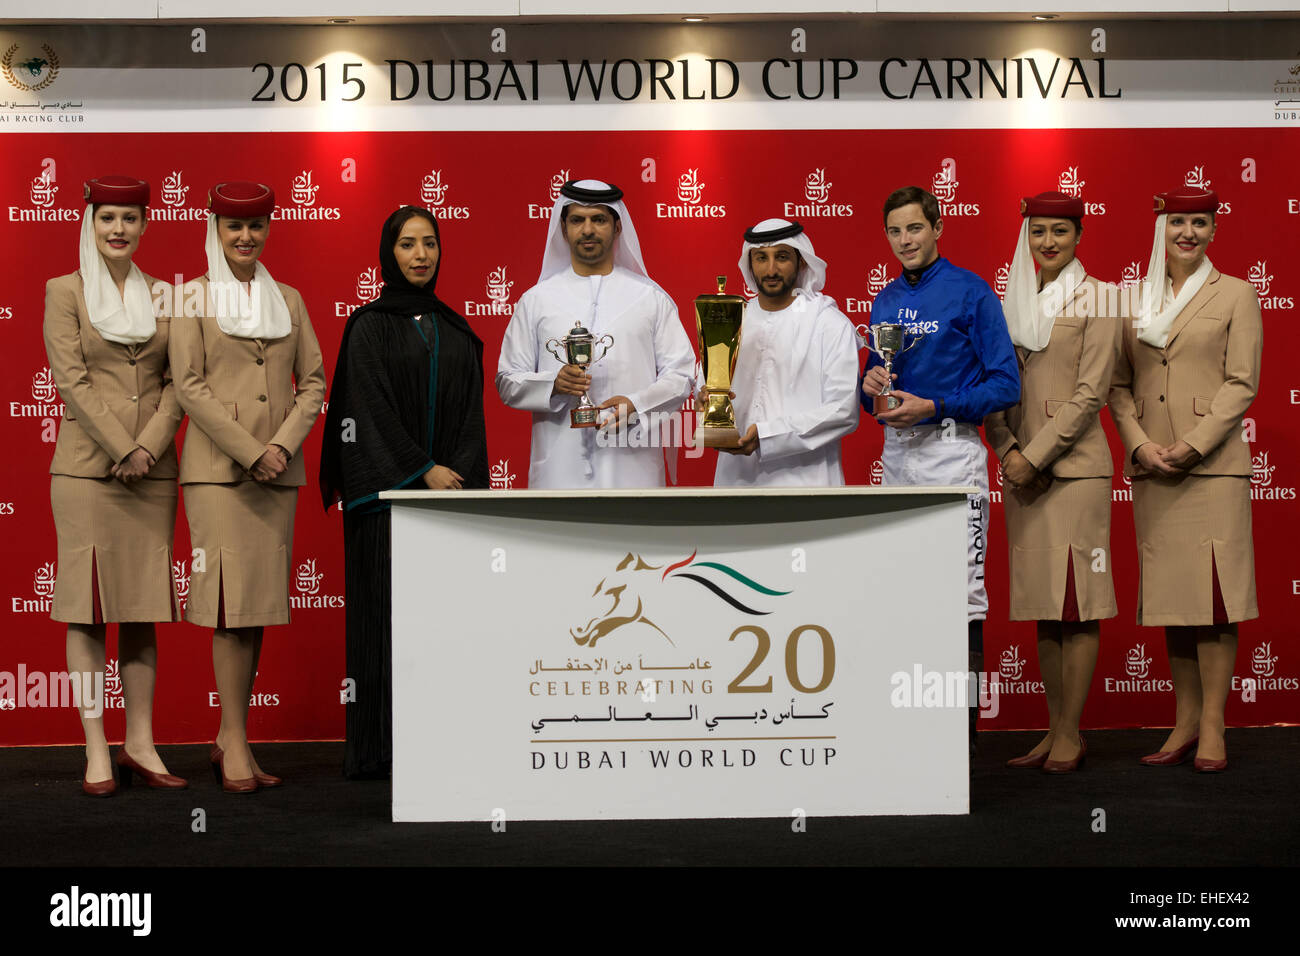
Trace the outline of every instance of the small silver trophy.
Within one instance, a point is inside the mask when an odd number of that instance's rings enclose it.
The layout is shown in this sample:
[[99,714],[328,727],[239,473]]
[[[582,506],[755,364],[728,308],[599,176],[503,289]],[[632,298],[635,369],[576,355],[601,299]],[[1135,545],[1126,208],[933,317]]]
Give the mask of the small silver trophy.
[[[614,341],[612,335],[606,334],[597,339],[578,321],[564,338],[547,340],[546,347],[561,363],[580,367],[584,372],[607,354]],[[571,410],[571,428],[594,427],[598,425],[598,409],[584,391],[577,406]],[[600,355],[592,358],[595,345],[604,346]],[[557,350],[563,347],[564,356]]]
[[895,358],[915,346],[925,337],[926,333],[911,333],[912,338],[910,343],[904,344],[908,334],[903,323],[880,323],[867,327],[871,342],[870,350],[883,360],[886,374],[886,383],[880,395],[876,396],[873,403],[873,413],[877,414],[898,408],[901,404],[900,400],[892,394],[892,366]]

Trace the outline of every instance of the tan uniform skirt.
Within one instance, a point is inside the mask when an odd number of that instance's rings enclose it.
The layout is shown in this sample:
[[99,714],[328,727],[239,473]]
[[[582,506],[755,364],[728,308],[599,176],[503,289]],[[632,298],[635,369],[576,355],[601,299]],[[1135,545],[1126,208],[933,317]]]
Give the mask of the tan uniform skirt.
[[1188,475],[1178,479],[1144,478],[1132,481],[1134,517],[1141,570],[1137,624],[1151,626],[1186,626],[1214,624],[1213,574],[1216,570],[1228,623],[1257,618],[1249,477],[1242,476]]
[[247,481],[227,484],[203,483],[184,485],[185,508],[190,527],[192,548],[200,552],[194,556],[185,620],[201,626],[234,628],[282,624],[290,621],[288,592],[297,489]]
[[1054,479],[1046,491],[1026,504],[1008,487],[1003,498],[1009,549],[1010,575],[1010,620],[1062,620],[1067,588],[1067,570],[1072,567],[1079,621],[1098,620],[1115,616],[1117,611],[1111,568],[1110,535],[1111,487],[1109,478]]
[[128,486],[113,478],[93,478],[53,475],[51,479],[51,502],[58,544],[57,574],[50,617],[59,622],[86,624],[114,622],[169,622],[177,619],[177,606],[172,573],[172,552],[177,504],[176,479],[143,479]]

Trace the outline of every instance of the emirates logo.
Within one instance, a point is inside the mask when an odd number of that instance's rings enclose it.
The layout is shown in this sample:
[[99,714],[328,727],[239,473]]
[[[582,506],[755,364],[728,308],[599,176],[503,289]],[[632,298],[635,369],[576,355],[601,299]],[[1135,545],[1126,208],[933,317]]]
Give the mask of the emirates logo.
[[1126,288],[1140,283],[1143,279],[1143,268],[1141,262],[1133,261],[1124,267],[1122,271],[1122,276],[1121,287]]
[[293,181],[291,191],[291,198],[296,205],[303,207],[314,206],[319,186],[312,183],[312,172],[304,169]]
[[56,577],[54,562],[46,562],[36,569],[33,580],[33,590],[35,595],[40,598],[49,598],[53,595]]
[[1152,658],[1146,655],[1145,643],[1140,643],[1129,649],[1125,657],[1125,673],[1130,677],[1140,679],[1147,679],[1149,668]]
[[1266,261],[1261,260],[1248,270],[1248,278],[1261,298],[1268,296],[1270,291],[1273,275],[1267,272]]
[[570,170],[564,169],[558,172],[551,177],[549,191],[550,202],[555,203],[559,198],[561,190],[564,184],[569,181],[570,175]]
[[442,182],[441,171],[434,169],[424,176],[421,183],[420,194],[422,202],[429,206],[440,206],[444,204],[449,185]]
[[1205,175],[1203,166],[1198,165],[1194,167],[1185,174],[1184,185],[1195,188],[1206,190],[1210,189],[1211,181]]
[[164,178],[161,195],[164,204],[170,207],[177,208],[183,207],[190,187],[182,184],[182,171],[174,171]]
[[503,459],[490,467],[490,488],[495,489],[509,489],[513,488],[516,475],[510,470],[508,459]]
[[1025,662],[1020,656],[1018,645],[1012,645],[1001,653],[999,661],[999,671],[1002,677],[1008,680],[1018,681],[1022,678]]
[[869,484],[878,486],[883,484],[883,464],[881,460],[877,459],[872,461],[869,471]]
[[1253,486],[1264,488],[1268,487],[1272,484],[1274,471],[1276,467],[1268,463],[1268,452],[1261,452],[1252,458],[1252,472],[1251,481]]
[[959,184],[956,173],[956,162],[951,159],[945,159],[941,164],[940,170],[932,177],[932,192],[941,202],[950,203],[956,199],[956,192]]
[[1062,192],[1076,198],[1081,197],[1082,189],[1086,182],[1079,177],[1078,167],[1071,166],[1058,175],[1058,189]]
[[697,167],[688,170],[680,175],[678,181],[677,194],[680,202],[692,205],[698,205],[702,199],[702,194],[705,183],[699,181]]
[[380,293],[382,286],[382,280],[377,267],[370,267],[359,274],[356,285],[356,293],[359,300],[364,303],[372,302]]
[[1271,642],[1262,642],[1253,652],[1251,658],[1251,669],[1253,674],[1260,677],[1273,677],[1274,669],[1279,657],[1271,655]]
[[32,398],[39,403],[52,403],[56,401],[57,391],[50,367],[45,367],[33,375],[32,382]]
[[123,688],[120,665],[118,658],[112,658],[106,661],[105,674],[105,689],[110,695],[121,696]]
[[183,602],[188,596],[188,592],[190,584],[190,574],[183,559],[174,561],[172,567],[172,574],[175,587],[178,596]]
[[510,296],[510,291],[514,284],[513,280],[506,280],[506,266],[502,265],[488,274],[486,286],[486,292],[489,299],[496,303],[507,303]]
[[30,199],[32,204],[39,208],[49,208],[53,206],[55,196],[59,187],[55,184],[53,168],[46,168],[43,172],[32,180],[30,188]]
[[878,264],[869,271],[868,276],[867,285],[869,294],[874,297],[879,294],[890,281],[887,264]]
[[1009,281],[1009,276],[1011,265],[1010,263],[1003,263],[997,270],[995,276],[995,292],[999,298],[1005,298]]
[[808,174],[805,184],[805,196],[809,201],[820,204],[825,204],[829,198],[829,191],[832,184],[826,180],[825,169],[818,168]]
[[313,596],[317,594],[320,588],[320,584],[323,578],[323,572],[316,571],[316,562],[314,558],[304,561],[298,568],[295,575],[295,585],[300,594],[308,596]]

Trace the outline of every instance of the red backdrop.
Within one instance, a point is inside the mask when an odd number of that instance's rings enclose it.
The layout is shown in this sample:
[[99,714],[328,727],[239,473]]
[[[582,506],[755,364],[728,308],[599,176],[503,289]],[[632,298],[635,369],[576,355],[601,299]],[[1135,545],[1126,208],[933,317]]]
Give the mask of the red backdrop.
[[[56,549],[46,475],[59,408],[48,379],[41,335],[44,280],[76,269],[82,180],[119,171],[151,180],[157,208],[135,261],[156,278],[193,277],[204,271],[202,208],[211,182],[246,177],[273,184],[281,206],[263,260],[277,278],[302,291],[331,373],[346,314],[375,293],[377,234],[387,212],[407,201],[440,209],[444,254],[437,293],[467,316],[486,344],[487,379],[491,383],[510,304],[537,279],[554,178],[600,176],[624,187],[650,271],[692,323],[690,301],[727,271],[733,292],[742,286],[734,267],[745,227],[772,215],[799,218],[830,267],[827,290],[856,323],[865,323],[873,294],[899,271],[880,228],[879,207],[888,191],[911,182],[934,190],[945,204],[943,255],[994,283],[1014,252],[1020,196],[1058,187],[1078,190],[1090,210],[1079,255],[1091,274],[1117,282],[1143,269],[1151,242],[1150,194],[1193,179],[1211,185],[1224,200],[1212,259],[1223,272],[1253,280],[1264,304],[1265,354],[1260,394],[1247,415],[1255,422],[1254,524],[1260,620],[1242,624],[1236,679],[1255,678],[1257,692],[1231,695],[1226,716],[1232,725],[1294,722],[1300,710],[1300,667],[1292,621],[1300,606],[1300,563],[1293,548],[1300,469],[1295,440],[1300,381],[1289,360],[1300,341],[1292,326],[1300,282],[1292,266],[1300,249],[1300,204],[1292,170],[1300,129],[807,132],[786,138],[773,132],[457,133],[61,134],[8,136],[0,163],[0,254],[7,278],[0,290],[0,380],[3,384],[4,491],[0,496],[1,673],[64,670],[64,628],[47,617]],[[294,555],[293,622],[267,631],[250,732],[260,739],[335,739],[342,734],[343,633],[341,529],[337,513],[324,515],[314,485],[299,497]],[[1174,713],[1161,630],[1135,627],[1136,560],[1129,488],[1117,475],[1111,540],[1121,615],[1103,625],[1102,650],[1084,724],[1106,727],[1169,723]],[[994,500],[989,543],[987,661],[1004,685],[995,729],[1045,725],[1031,624],[1007,623],[1006,549],[1000,501]],[[160,742],[210,740],[217,720],[208,631],[179,623],[162,626],[155,729]],[[502,487],[526,486],[529,418],[503,406],[489,383],[486,399],[490,459]],[[0,712],[0,743],[77,742],[81,728],[70,710],[10,706]],[[877,481],[881,429],[869,418],[843,443],[846,479],[861,484]],[[680,463],[681,485],[711,484],[714,454]],[[188,531],[182,516],[176,535],[177,581],[188,583]],[[304,447],[311,475],[319,461],[320,422]],[[121,737],[120,695],[107,729]],[[1103,412],[1118,462],[1121,448]],[[678,192],[683,175],[698,188]]]

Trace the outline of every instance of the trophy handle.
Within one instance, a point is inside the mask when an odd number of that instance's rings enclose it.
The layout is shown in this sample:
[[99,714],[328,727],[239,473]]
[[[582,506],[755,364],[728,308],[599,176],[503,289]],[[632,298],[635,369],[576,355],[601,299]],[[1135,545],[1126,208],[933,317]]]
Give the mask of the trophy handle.
[[561,355],[558,349],[562,348],[562,343],[557,339],[552,338],[545,343],[546,349],[564,365],[568,365],[568,361],[565,356]]
[[605,334],[598,339],[593,343],[593,350],[595,346],[601,346],[602,350],[599,355],[594,358],[588,367],[594,365],[605,357],[614,342],[613,336],[609,334]]
[[924,339],[928,333],[924,332],[918,333],[909,333],[912,337],[911,342],[903,347],[896,355],[907,351],[919,344]]

